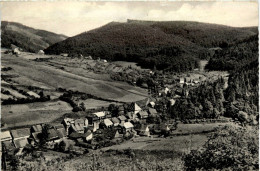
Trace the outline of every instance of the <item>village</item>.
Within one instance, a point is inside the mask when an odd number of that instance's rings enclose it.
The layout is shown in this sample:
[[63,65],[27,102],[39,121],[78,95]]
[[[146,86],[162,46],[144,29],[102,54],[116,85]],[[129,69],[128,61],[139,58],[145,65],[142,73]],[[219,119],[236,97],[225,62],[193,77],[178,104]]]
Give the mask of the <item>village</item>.
[[[205,72],[203,66],[191,72],[171,75],[171,73],[164,73],[141,68],[131,63],[123,62],[114,64],[102,59],[93,60],[90,56],[84,57],[81,55],[72,58],[65,54],[61,54],[57,56],[51,57],[40,51],[37,55],[20,52],[16,47],[12,50],[7,50],[9,56],[21,58],[34,62],[43,63],[63,72],[68,72],[97,79],[114,80],[121,82],[125,82],[130,85],[144,89],[148,93],[144,98],[135,100],[127,98],[111,99],[107,99],[83,92],[59,87],[55,89],[51,89],[45,86],[28,86],[12,78],[21,78],[12,72],[14,68],[2,65],[2,79],[1,98],[2,104],[9,106],[15,105],[35,103],[58,103],[65,102],[69,104],[68,112],[65,115],[63,110],[59,118],[52,120],[43,119],[46,121],[39,124],[39,120],[32,121],[30,125],[19,124],[15,123],[13,127],[2,121],[2,126],[1,139],[3,159],[7,156],[13,154],[20,156],[24,154],[28,149],[44,149],[66,153],[71,153],[81,155],[94,150],[121,144],[128,141],[134,141],[138,137],[147,137],[146,141],[159,141],[155,138],[166,138],[170,136],[181,135],[183,134],[177,130],[179,123],[184,124],[193,123],[227,123],[231,120],[227,118],[194,120],[183,121],[178,118],[172,118],[168,116],[166,111],[172,106],[174,106],[177,99],[184,99],[188,97],[189,91],[208,81],[213,81],[223,77],[227,81],[227,74],[219,72]],[[97,101],[93,107],[89,108],[89,98]],[[8,115],[12,115],[11,109]],[[106,101],[106,105],[101,105]]]

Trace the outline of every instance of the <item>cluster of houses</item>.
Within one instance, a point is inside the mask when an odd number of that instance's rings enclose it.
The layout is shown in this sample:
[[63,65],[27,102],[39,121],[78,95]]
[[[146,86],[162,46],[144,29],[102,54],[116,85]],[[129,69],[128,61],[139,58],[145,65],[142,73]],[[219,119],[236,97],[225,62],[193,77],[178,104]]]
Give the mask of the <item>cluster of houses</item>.
[[[146,119],[149,117],[158,115],[156,110],[152,107],[156,104],[154,102],[150,102],[149,105],[150,107],[146,110],[142,110],[135,102],[128,106],[131,112],[124,113],[123,105],[119,107],[119,113],[118,117],[112,117],[111,113],[107,111],[102,111],[89,114],[84,118],[72,119],[74,118],[64,118],[60,124],[48,124],[47,129],[45,124],[39,124],[31,126],[31,128],[21,128],[19,129],[2,131],[0,135],[2,145],[3,143],[5,147],[13,147],[21,149],[25,147],[28,144],[35,145],[39,144],[44,140],[46,144],[50,147],[54,147],[55,144],[60,142],[65,139],[77,140],[80,139],[87,143],[91,143],[92,139],[95,137],[95,133],[99,130],[113,127],[116,128],[115,138],[120,137],[128,133],[131,133],[135,135],[146,136],[150,136],[150,131],[151,127],[146,123]],[[161,124],[159,125],[153,125],[155,132],[163,129],[169,131],[169,127],[165,124]]]
[[181,77],[179,82],[181,86],[182,85],[185,84],[193,86],[196,84],[199,84],[201,81],[205,81],[206,78],[202,77],[198,78],[184,77],[186,78],[182,77]]

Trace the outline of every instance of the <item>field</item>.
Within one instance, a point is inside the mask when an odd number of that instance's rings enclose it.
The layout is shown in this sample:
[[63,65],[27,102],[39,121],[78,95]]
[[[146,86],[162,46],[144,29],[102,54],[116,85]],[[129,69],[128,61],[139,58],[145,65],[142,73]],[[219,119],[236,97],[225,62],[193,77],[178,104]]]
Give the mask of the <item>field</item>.
[[90,99],[86,99],[88,100],[80,100],[79,103],[83,102],[85,105],[86,109],[92,109],[104,107],[108,107],[110,104],[114,104],[119,105],[120,103],[109,102],[100,100]]
[[22,126],[31,125],[39,123],[50,122],[61,116],[66,113],[71,112],[72,108],[66,102],[60,101],[49,101],[51,102],[47,102],[39,103],[41,102],[25,104],[9,105],[2,105],[1,110],[2,110],[1,117],[2,124],[5,123],[7,127],[17,127]]
[[[88,75],[83,76],[61,70],[54,67],[41,62],[37,62],[23,58],[2,54],[2,63],[4,66],[13,68],[13,74],[20,75],[14,79],[17,83],[28,86],[33,85],[38,85],[54,89],[61,87],[62,88],[69,89],[86,93],[90,94],[107,99],[118,100],[126,102],[136,101],[141,100],[147,97],[147,91],[141,88],[135,87],[123,82],[110,81],[88,77]],[[138,93],[130,92],[133,90]],[[133,94],[136,96],[131,96]]]

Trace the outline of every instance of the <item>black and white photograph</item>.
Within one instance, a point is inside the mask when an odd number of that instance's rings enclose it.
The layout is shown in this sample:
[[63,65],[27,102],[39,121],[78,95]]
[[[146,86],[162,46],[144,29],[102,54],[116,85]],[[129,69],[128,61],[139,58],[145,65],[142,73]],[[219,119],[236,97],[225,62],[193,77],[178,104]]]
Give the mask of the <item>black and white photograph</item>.
[[0,1],[1,26],[1,85],[0,155],[2,171],[215,171],[259,171],[259,40],[258,35],[259,9],[257,0],[245,0],[163,1],[113,1],[55,0],[45,1],[37,0],[29,1]]

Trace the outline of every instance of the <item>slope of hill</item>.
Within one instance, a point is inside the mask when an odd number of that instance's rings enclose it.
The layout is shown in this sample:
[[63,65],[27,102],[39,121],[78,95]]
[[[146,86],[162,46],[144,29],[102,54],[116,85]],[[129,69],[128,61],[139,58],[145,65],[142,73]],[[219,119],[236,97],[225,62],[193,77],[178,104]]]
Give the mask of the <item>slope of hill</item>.
[[226,91],[226,100],[228,101],[226,114],[229,116],[233,117],[247,120],[248,119],[252,119],[246,115],[245,116],[241,118],[240,114],[242,114],[238,111],[246,112],[245,113],[252,117],[253,116],[258,122],[259,114],[259,77],[258,73],[259,71],[259,63],[258,59],[255,59],[254,61],[236,69],[236,70],[232,71],[228,82],[229,85]]
[[10,48],[12,43],[13,44],[21,48],[26,51],[33,52],[37,52],[42,49],[44,49],[53,44],[63,40],[67,38],[66,36],[57,34],[50,32],[47,31],[34,29],[30,27],[25,26],[19,23],[3,21],[1,23],[1,46],[6,48]]
[[233,70],[249,63],[258,59],[258,35],[255,35],[250,37],[238,42],[238,43],[228,47],[224,49],[217,53],[211,58],[206,66],[206,69],[213,70]]
[[192,22],[177,21],[165,22],[156,22],[128,20],[128,22],[124,23],[113,22],[101,27],[78,35],[57,43],[47,48],[45,52],[49,54],[71,53],[87,55],[91,55],[95,58],[99,57],[111,60],[122,60],[138,62],[141,66],[160,69],[165,69],[177,71],[183,71],[195,68],[198,64],[196,59],[201,58],[208,58],[207,54],[209,47],[224,46],[228,44],[234,44],[235,42],[256,34],[248,29],[235,28],[221,25]]

